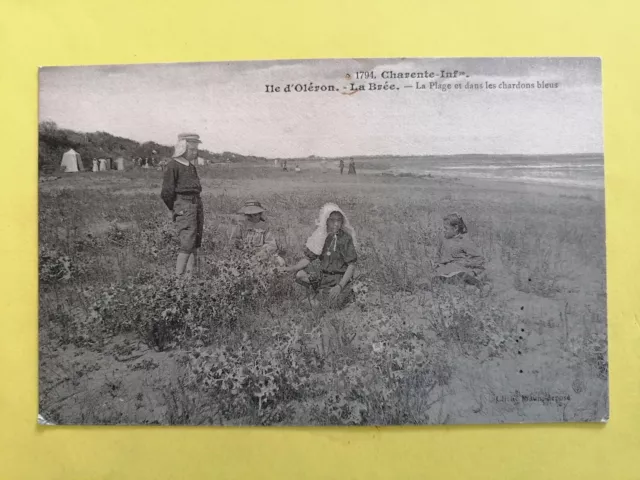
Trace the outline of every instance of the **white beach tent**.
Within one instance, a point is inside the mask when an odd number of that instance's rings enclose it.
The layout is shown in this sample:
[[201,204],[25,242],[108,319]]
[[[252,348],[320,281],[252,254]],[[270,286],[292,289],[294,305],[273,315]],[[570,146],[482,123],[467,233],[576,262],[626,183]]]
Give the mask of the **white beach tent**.
[[80,154],[78,154],[74,149],[70,149],[63,154],[61,164],[61,170],[65,172],[78,172],[84,170],[82,163]]

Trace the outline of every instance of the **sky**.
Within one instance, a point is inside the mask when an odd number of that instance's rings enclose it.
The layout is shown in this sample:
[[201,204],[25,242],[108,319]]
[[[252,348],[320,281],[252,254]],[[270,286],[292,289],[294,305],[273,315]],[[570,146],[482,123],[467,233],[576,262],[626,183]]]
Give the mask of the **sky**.
[[[215,152],[229,151],[247,155],[273,157],[387,155],[516,154],[603,153],[602,124],[601,64],[599,58],[408,58],[404,59],[344,59],[50,67],[40,68],[39,119],[55,121],[59,127],[85,132],[104,131],[141,142],[152,141],[172,146],[181,132],[199,133],[203,148]],[[388,80],[401,88],[397,91],[361,91],[345,96],[351,82],[368,86],[369,80],[347,80],[345,75],[361,71],[374,71],[375,82],[384,84],[382,71],[407,72],[435,71],[438,75],[441,69],[463,71],[466,75],[456,79]],[[542,81],[559,84],[557,89],[532,89],[454,90],[453,83],[503,83]],[[341,92],[266,93],[265,85],[309,84],[334,85]],[[451,90],[415,89],[416,82],[427,83],[453,84]]]

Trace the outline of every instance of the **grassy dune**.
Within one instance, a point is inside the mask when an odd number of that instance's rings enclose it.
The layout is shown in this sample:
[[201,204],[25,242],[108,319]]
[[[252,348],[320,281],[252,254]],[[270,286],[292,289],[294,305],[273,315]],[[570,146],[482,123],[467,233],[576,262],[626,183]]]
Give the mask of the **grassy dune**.
[[[326,173],[307,162],[301,175],[262,165],[201,167],[205,213],[205,238],[201,264],[202,282],[195,286],[175,284],[171,277],[177,247],[166,210],[159,198],[161,172],[112,172],[75,174],[40,184],[41,303],[40,316],[40,411],[60,423],[261,424],[420,424],[596,420],[608,415],[607,387],[604,219],[602,192],[432,178],[381,176],[382,160],[353,176]],[[303,292],[288,278],[266,275],[269,284],[247,290],[221,262],[230,255],[225,236],[238,207],[248,198],[258,198],[268,209],[268,219],[276,233],[288,264],[296,262],[322,203],[333,200],[346,211],[357,232],[361,293],[344,311],[319,315],[306,304]],[[432,285],[432,262],[443,215],[455,210],[464,217],[472,237],[487,257],[492,288],[488,291]]]

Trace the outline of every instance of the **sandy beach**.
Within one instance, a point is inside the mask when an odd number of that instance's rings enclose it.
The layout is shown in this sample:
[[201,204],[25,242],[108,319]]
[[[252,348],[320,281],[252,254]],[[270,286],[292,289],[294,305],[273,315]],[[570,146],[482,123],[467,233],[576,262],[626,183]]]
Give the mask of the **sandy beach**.
[[[66,281],[41,282],[40,341],[41,411],[59,423],[260,424],[428,424],[582,420],[607,416],[606,304],[603,190],[599,189],[464,178],[396,176],[386,174],[385,161],[359,168],[357,176],[341,174],[333,167],[323,174],[316,162],[300,162],[302,173],[285,172],[265,164],[201,167],[206,236],[202,257],[216,261],[226,255],[226,235],[238,208],[250,197],[262,201],[288,264],[297,262],[321,205],[332,200],[345,210],[358,235],[358,270],[367,291],[333,318],[315,318],[290,278],[278,278],[281,287],[268,309],[256,307],[243,313],[240,322],[244,336],[232,328],[218,328],[210,345],[182,343],[161,351],[148,346],[135,328],[115,328],[106,314],[96,318],[94,304],[113,285],[124,285],[138,277],[166,274],[173,268],[173,245],[166,210],[159,197],[161,171],[80,173],[40,184],[40,244],[53,260],[63,255],[71,266]],[[210,403],[224,405],[223,392],[202,387],[204,377],[185,373],[196,355],[222,348],[237,351],[244,340],[254,345],[254,358],[235,358],[240,367],[278,353],[269,349],[273,339],[299,332],[296,364],[304,364],[304,386],[295,391],[274,380],[279,407],[270,410],[248,398],[242,409],[211,410]],[[442,229],[442,216],[455,210],[466,220],[470,236],[485,256],[491,288],[485,292],[450,286],[435,286],[432,281],[435,246]],[[116,288],[113,301],[127,302]],[[330,353],[317,347],[330,344]],[[99,320],[105,328],[93,328]]]

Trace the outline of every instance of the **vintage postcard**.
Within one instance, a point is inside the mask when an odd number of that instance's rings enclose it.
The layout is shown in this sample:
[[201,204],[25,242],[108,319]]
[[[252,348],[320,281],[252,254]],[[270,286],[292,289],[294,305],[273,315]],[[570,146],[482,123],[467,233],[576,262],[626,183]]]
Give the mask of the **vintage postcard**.
[[600,58],[398,58],[46,67],[39,72],[39,421],[44,424],[123,425],[412,425],[577,422],[604,422],[609,418],[602,91]]

